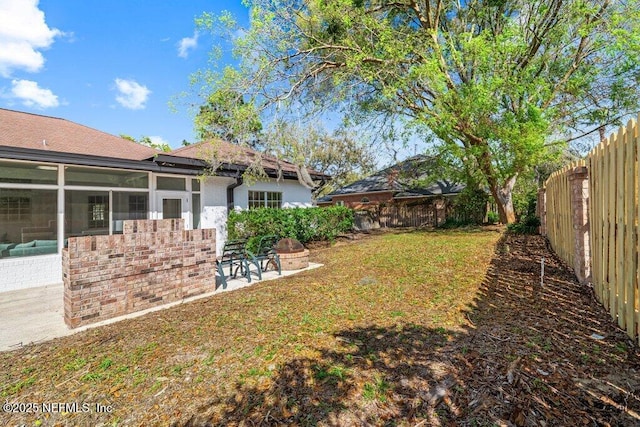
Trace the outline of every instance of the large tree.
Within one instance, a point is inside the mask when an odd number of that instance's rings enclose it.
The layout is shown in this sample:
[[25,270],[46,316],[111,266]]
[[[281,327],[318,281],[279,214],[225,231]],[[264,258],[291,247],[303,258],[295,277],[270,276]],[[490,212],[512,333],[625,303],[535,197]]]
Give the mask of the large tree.
[[611,123],[638,108],[640,25],[640,6],[637,0],[469,0],[244,0],[251,11],[249,28],[239,32],[227,14],[220,20],[205,14],[199,24],[211,28],[222,22],[235,34],[235,52],[241,64],[212,84],[218,93],[239,94],[258,111],[287,107],[306,112],[340,110],[352,118],[390,117],[407,119],[412,125],[426,129],[437,137],[444,149],[465,164],[467,169],[479,172],[497,203],[502,222],[514,222],[512,195],[517,177],[544,160],[562,143]]
[[[336,189],[363,177],[373,172],[375,165],[375,159],[367,144],[356,135],[344,129],[340,129],[330,132],[320,124],[300,124],[277,120],[271,124],[263,136],[267,150],[278,157],[294,163],[299,168],[302,183],[313,189],[315,195],[319,196],[327,194]],[[311,181],[307,168],[331,176],[331,180],[322,182],[319,186]]]

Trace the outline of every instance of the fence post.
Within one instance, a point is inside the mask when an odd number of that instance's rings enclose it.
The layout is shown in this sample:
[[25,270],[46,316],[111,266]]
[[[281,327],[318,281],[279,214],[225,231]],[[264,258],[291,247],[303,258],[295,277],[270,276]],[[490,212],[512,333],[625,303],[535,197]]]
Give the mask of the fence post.
[[589,191],[588,170],[586,166],[578,166],[569,171],[569,178],[571,189],[571,199],[572,221],[574,233],[574,271],[578,279],[581,284],[591,282],[590,256],[589,213]]
[[536,214],[540,220],[539,232],[541,236],[546,236],[547,232],[546,223],[547,225],[546,210],[546,188],[543,187],[538,190],[537,199],[536,210]]

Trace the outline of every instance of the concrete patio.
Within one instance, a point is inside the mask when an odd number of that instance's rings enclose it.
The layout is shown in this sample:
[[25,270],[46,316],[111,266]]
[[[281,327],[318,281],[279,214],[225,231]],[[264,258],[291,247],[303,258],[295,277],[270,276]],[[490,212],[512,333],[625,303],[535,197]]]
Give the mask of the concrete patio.
[[[242,278],[227,280],[228,285],[225,290],[220,286],[214,291],[179,301],[84,326],[73,329],[68,328],[64,321],[63,296],[63,283],[52,285],[0,293],[0,312],[2,316],[0,334],[0,351],[7,351],[14,350],[33,343],[39,343],[85,330],[116,322],[125,319],[138,317],[142,315],[224,292],[228,292],[250,286],[260,281],[254,279],[250,284]],[[265,272],[261,281],[278,279],[321,266],[321,264],[309,263],[309,267],[301,270],[283,271],[281,276],[274,271]]]

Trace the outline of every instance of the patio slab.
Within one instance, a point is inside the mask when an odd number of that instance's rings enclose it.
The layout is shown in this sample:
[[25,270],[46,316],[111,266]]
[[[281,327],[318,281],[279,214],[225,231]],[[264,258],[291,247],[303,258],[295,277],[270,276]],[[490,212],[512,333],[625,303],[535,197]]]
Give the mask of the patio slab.
[[[0,312],[2,317],[0,321],[0,351],[7,351],[14,350],[29,344],[42,342],[126,319],[138,317],[148,313],[164,309],[220,293],[227,292],[250,286],[261,281],[255,280],[250,283],[242,278],[227,280],[228,285],[226,289],[219,287],[215,291],[118,317],[73,329],[68,328],[64,321],[63,295],[64,289],[62,283],[51,285],[0,293]],[[322,266],[322,264],[309,263],[309,267],[301,270],[283,271],[281,276],[274,271],[264,272],[262,281],[277,279]]]

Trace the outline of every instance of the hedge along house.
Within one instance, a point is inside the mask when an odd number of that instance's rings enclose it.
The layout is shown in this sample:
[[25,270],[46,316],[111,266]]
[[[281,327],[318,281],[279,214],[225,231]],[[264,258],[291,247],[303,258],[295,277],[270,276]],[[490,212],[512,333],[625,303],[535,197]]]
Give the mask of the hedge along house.
[[[124,220],[182,218],[186,229],[215,228],[217,245],[220,251],[226,237],[226,220],[228,209],[244,209],[258,206],[283,207],[312,206],[311,190],[299,182],[295,166],[222,141],[211,144],[217,152],[217,167],[209,176],[202,173],[211,168],[211,159],[205,160],[210,144],[202,143],[167,153],[63,119],[9,110],[0,109],[0,292],[62,282],[61,251],[68,236],[122,234]],[[266,175],[264,180],[249,184],[241,179],[251,159],[261,162]],[[312,173],[313,179],[325,179],[324,174]]]

